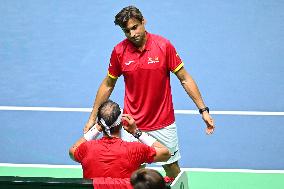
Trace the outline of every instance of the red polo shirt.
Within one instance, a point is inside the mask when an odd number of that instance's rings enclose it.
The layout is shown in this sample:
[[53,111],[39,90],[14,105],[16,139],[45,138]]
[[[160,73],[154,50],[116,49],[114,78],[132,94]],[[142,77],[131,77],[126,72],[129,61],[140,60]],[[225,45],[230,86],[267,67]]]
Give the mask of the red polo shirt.
[[166,39],[160,36],[148,33],[147,34],[147,40],[145,48],[141,53],[127,38],[115,46],[112,52],[108,72],[109,77],[116,79],[121,75],[124,75],[125,87],[124,112],[132,115],[136,121],[138,127],[142,130],[148,131],[160,129],[169,125],[175,121],[170,82],[170,72],[177,72],[183,65],[182,61],[179,57],[173,45]]
[[156,154],[156,150],[153,148],[141,143],[137,142],[126,142],[118,138],[113,138],[103,137],[102,139],[89,141],[83,143],[75,150],[74,157],[77,161],[81,163],[83,171],[83,177],[86,178],[104,177],[121,178],[130,178],[131,174],[140,167],[141,164],[145,163],[152,163]]

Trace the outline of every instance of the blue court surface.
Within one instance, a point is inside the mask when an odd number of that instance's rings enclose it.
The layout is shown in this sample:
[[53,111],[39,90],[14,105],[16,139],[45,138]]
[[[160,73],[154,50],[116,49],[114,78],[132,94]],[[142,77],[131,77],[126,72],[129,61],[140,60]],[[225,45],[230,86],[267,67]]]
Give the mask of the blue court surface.
[[[248,169],[271,170],[284,170],[284,102],[283,98],[284,84],[283,76],[284,72],[284,1],[280,0],[269,1],[261,0],[214,1],[194,0],[184,1],[95,1],[87,0],[77,1],[55,0],[45,1],[25,0],[0,0],[0,147],[1,151],[0,163],[70,165],[76,165],[68,156],[68,149],[82,134],[84,125],[88,119],[97,90],[102,80],[106,75],[110,54],[114,46],[124,38],[123,31],[113,23],[115,14],[130,3],[139,7],[147,21],[146,28],[149,32],[161,35],[167,38],[174,44],[188,71],[197,82],[205,103],[209,106],[216,123],[216,133],[210,137],[205,135],[205,126],[200,115],[195,113],[196,107],[185,92],[174,74],[171,75],[171,83],[182,158],[179,165],[184,168]],[[123,78],[119,78],[111,98],[123,107],[124,84]]]

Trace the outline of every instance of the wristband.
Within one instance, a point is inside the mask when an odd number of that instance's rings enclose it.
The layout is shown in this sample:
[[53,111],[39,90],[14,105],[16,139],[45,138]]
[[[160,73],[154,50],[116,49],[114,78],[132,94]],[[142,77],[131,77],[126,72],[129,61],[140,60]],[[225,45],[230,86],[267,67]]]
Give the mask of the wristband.
[[88,132],[84,134],[84,138],[88,141],[93,140],[97,138],[101,132],[98,130],[96,126],[93,126]]
[[206,111],[209,113],[209,108],[208,107],[204,107],[206,108],[199,109],[199,113],[201,114]]
[[157,140],[153,137],[144,132],[143,131],[140,137],[139,136],[139,141],[143,142],[142,143],[147,145],[151,147],[156,141]]

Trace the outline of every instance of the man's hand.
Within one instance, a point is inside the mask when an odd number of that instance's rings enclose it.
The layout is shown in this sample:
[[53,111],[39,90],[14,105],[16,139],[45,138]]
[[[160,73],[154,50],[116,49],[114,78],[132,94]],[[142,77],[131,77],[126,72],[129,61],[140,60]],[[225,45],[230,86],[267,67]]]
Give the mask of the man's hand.
[[123,113],[122,118],[126,123],[127,124],[123,124],[123,128],[128,132],[132,134],[135,132],[137,127],[135,121],[131,115],[129,114],[124,114]]
[[202,113],[202,118],[206,124],[207,128],[206,129],[206,134],[211,135],[209,134],[213,134],[215,128],[214,124],[214,120],[213,119],[207,111],[206,111]]

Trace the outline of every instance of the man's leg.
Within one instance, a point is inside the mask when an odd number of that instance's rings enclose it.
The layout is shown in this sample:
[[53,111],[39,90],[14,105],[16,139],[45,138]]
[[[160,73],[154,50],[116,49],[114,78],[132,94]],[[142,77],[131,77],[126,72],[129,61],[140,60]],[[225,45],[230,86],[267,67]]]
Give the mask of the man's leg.
[[180,168],[178,164],[178,160],[181,158],[178,145],[178,141],[176,125],[175,123],[172,124],[164,128],[158,130],[150,131],[146,132],[150,135],[156,138],[160,142],[166,146],[169,150],[171,154],[171,158],[166,162],[161,162],[155,164],[162,165],[165,171],[167,176],[171,178],[175,178],[180,172]]
[[176,178],[180,172],[180,168],[178,164],[178,161],[177,161],[175,162],[174,162],[170,164],[168,164],[162,165],[166,173],[166,176],[173,178]]

